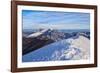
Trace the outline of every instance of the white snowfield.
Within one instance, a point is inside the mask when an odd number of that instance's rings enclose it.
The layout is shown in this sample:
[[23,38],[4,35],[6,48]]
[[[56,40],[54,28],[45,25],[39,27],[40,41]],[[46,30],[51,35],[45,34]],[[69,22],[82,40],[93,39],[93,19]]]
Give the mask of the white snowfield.
[[48,31],[48,29],[44,29],[44,30],[31,34],[28,36],[26,37],[29,38],[33,38],[41,35],[47,31]]
[[[71,60],[75,60],[84,59],[89,59],[90,55],[89,57],[90,53],[90,40],[84,36],[80,35],[79,36],[79,37],[75,39],[71,38],[70,39],[66,39],[66,43],[70,43],[70,45],[68,49],[63,50],[59,51],[55,51],[52,56],[53,60],[59,60],[63,58]],[[60,56],[60,54],[61,54],[61,55]]]
[[[70,58],[71,57],[73,56],[72,60],[73,59],[88,59],[89,58],[90,50],[90,40],[87,38],[81,35],[76,39],[70,39],[69,43],[70,41],[71,44],[69,52],[67,49],[64,53],[65,57],[69,58],[68,57]],[[81,52],[78,53],[76,49],[74,48],[79,48],[77,49]]]

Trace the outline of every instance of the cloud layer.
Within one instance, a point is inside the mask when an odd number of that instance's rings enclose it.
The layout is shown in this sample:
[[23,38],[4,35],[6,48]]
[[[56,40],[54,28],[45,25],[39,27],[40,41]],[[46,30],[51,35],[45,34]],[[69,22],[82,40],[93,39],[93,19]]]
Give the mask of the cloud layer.
[[89,29],[90,27],[90,15],[89,13],[85,13],[71,12],[61,12],[47,11],[37,11],[27,10],[23,10],[22,12],[22,16],[23,20],[22,18],[23,22],[23,29],[34,29],[45,28],[60,29]]

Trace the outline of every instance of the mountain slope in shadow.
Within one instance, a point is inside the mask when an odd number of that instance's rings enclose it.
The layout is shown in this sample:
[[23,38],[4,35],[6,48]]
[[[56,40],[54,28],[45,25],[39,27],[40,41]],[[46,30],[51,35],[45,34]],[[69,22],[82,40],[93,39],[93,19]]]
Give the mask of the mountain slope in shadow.
[[31,38],[27,38],[23,37],[23,51],[22,49],[23,53],[22,54],[24,55],[30,52],[38,49],[39,48],[44,47],[42,46],[47,45],[54,42],[54,41],[49,39],[45,39]]

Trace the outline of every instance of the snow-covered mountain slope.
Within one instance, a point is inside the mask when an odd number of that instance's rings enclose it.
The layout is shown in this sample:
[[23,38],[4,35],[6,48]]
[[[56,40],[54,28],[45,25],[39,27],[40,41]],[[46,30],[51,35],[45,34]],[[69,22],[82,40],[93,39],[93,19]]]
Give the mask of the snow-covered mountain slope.
[[49,61],[64,60],[74,60],[85,59],[89,59],[90,45],[90,40],[86,37],[82,35],[78,35],[78,37],[76,38],[72,38],[66,39],[52,43],[52,44],[45,46],[35,51],[31,52],[30,53],[23,56],[23,62],[36,61]]
[[80,36],[76,39],[69,39],[65,40],[69,43],[70,43],[70,45],[68,49],[63,51],[61,57],[65,57],[67,59],[88,59],[89,57],[89,55],[90,43],[89,39],[81,35],[78,35]]
[[28,38],[32,38],[37,37],[41,35],[50,29],[44,29],[44,30],[36,32],[36,33],[31,34],[28,36],[26,37]]
[[[79,48],[78,49],[82,52],[78,55],[80,55],[80,58],[85,59],[89,58],[89,54],[90,46],[90,40],[87,38],[81,35],[80,35],[78,39],[74,39],[71,44],[71,47]],[[74,59],[76,57],[75,55]]]
[[[59,41],[65,39],[66,37],[64,32],[60,32],[56,30],[48,29],[43,29],[43,30],[33,33],[27,36],[26,38],[32,38],[45,39],[50,39],[54,41]],[[70,34],[66,33],[68,37],[71,37]]]

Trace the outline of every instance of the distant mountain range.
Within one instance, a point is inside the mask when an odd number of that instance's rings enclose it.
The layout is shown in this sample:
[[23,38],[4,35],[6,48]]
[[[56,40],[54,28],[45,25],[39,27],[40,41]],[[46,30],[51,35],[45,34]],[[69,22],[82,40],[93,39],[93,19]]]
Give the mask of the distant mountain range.
[[61,40],[71,38],[71,37],[76,38],[80,35],[82,35],[88,38],[90,38],[90,32],[83,32],[79,33],[81,32],[76,32],[70,33],[60,32],[56,30],[48,29],[42,29],[44,30],[40,30],[36,32],[33,32],[33,33],[26,35],[28,34],[23,34],[23,55],[35,50],[49,44],[54,42],[61,41]]

